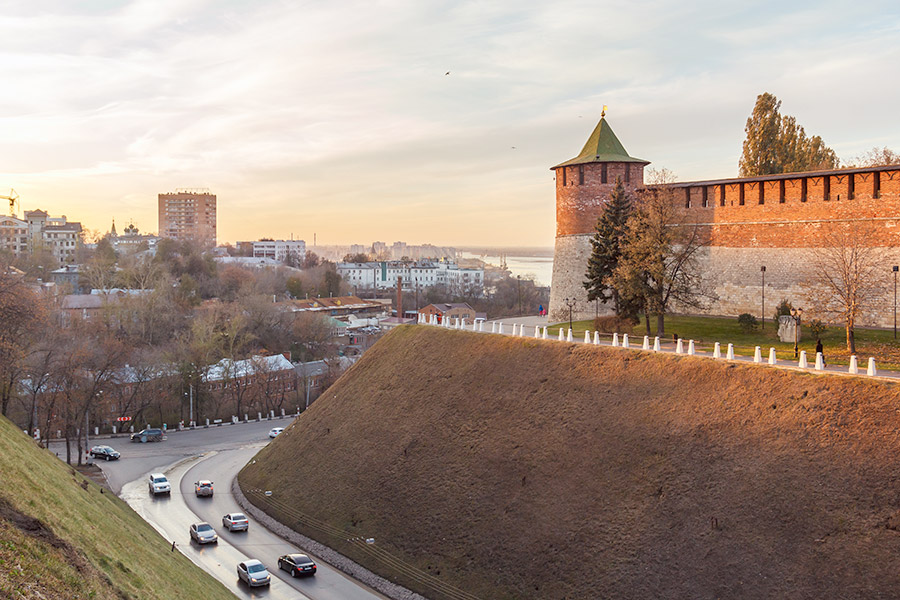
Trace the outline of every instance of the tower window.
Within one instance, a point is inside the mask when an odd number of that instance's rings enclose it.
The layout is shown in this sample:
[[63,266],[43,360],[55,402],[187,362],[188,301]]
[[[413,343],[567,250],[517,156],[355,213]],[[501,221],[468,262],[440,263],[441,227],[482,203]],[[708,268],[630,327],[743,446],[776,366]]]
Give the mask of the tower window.
[[[806,202],[808,193],[808,179],[804,177],[801,181],[801,202]],[[784,202],[783,196],[782,198],[781,202]]]
[[823,200],[827,201],[830,200],[830,176],[827,175],[823,177]]
[[630,165],[629,163],[625,163],[624,178],[624,182],[626,183],[630,183]]
[[851,200],[855,198],[855,178],[854,174],[850,174],[848,178],[848,192],[847,197]]
[[745,185],[742,181],[739,186],[739,205],[743,206],[744,204],[745,206]]
[[764,199],[765,191],[764,193],[765,186],[764,182],[760,181],[759,183],[758,181],[758,202],[760,205],[764,204]]
[[685,187],[685,208],[690,208],[691,206],[691,192],[689,187]]
[[880,175],[881,173],[877,171],[873,173],[873,198],[880,198]]
[[583,165],[579,165],[578,169],[579,181],[579,185],[583,185],[584,183],[584,167]]
[[779,181],[779,202],[784,204],[786,197],[785,184],[785,180],[783,179]]
[[601,166],[601,184],[606,184],[607,182],[608,166],[606,163],[602,163]]
[[708,207],[708,187],[703,185],[702,190],[702,207],[704,208]]
[[564,167],[561,169],[562,173],[562,186],[566,186],[567,185],[566,178],[566,168]]
[[719,189],[720,193],[720,206],[724,207],[726,202],[726,192],[725,185],[720,185]]

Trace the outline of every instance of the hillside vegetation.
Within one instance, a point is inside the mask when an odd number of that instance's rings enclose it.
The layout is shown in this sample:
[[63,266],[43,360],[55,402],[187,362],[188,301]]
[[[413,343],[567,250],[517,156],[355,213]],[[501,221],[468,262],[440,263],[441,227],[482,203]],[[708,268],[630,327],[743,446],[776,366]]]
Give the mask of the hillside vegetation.
[[[895,386],[865,379],[813,375],[698,358],[409,326],[388,334],[297,421],[240,473],[239,481],[254,501],[297,529],[345,551],[379,572],[413,585],[408,578],[324,532],[333,527],[351,537],[375,538],[374,545],[482,599],[669,598],[889,598],[900,589],[900,492],[896,462],[900,451],[900,394]],[[251,494],[253,490],[272,490],[272,497]]]
[[0,599],[112,599],[235,598],[222,585],[177,552],[128,506],[113,494],[84,479],[81,475],[38,446],[5,418],[0,418]]

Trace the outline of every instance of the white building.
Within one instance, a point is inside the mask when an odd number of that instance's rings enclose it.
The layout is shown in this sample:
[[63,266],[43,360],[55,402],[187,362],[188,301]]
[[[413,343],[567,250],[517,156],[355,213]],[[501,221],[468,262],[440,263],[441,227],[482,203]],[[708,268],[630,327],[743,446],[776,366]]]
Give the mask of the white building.
[[305,258],[306,252],[306,243],[302,240],[263,240],[251,242],[254,258],[271,258],[280,262],[286,262],[289,257],[294,258],[296,262],[300,262]]
[[350,285],[358,290],[375,290],[396,289],[398,277],[402,278],[402,288],[407,292],[437,286],[443,286],[456,293],[480,296],[484,289],[484,268],[476,268],[460,267],[456,262],[443,260],[437,261],[424,260],[422,261],[392,261],[357,263],[337,263],[337,272]]
[[57,217],[50,217],[43,209],[33,211],[25,211],[25,217],[28,251],[35,252],[43,249],[49,251],[60,264],[73,262],[77,248],[82,244],[82,227],[80,222],[68,222],[65,216]]
[[27,252],[28,246],[28,227],[27,222],[12,216],[0,216],[0,250],[6,250],[17,256],[21,255]]

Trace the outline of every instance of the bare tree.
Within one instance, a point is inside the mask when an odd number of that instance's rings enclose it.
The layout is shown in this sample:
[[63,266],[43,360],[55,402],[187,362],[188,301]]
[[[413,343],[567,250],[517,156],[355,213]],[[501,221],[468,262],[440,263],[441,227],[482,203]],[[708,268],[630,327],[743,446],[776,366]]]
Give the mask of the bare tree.
[[829,320],[843,323],[846,331],[847,348],[850,354],[856,354],[854,329],[860,316],[885,294],[884,274],[887,263],[882,249],[870,245],[874,232],[874,226],[867,224],[835,225],[822,235],[821,246],[810,250],[811,275],[806,283],[807,298],[814,314],[820,314]]

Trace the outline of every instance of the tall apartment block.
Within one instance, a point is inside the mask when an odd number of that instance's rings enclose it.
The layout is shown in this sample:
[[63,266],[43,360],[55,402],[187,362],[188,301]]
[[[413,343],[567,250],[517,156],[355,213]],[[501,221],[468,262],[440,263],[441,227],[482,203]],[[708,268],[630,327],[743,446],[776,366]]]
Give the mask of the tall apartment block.
[[210,193],[208,189],[178,189],[173,193],[159,194],[158,199],[159,223],[159,237],[181,240],[189,240],[198,242],[205,246],[216,246],[216,195]]

